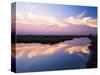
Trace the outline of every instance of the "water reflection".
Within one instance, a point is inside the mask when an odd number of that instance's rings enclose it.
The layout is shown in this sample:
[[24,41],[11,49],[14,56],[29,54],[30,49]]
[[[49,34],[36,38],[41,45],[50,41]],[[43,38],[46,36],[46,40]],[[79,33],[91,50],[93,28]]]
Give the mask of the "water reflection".
[[88,46],[90,46],[90,42],[92,42],[87,38],[75,38],[75,39],[67,41],[62,42],[55,44],[52,45],[48,44],[34,43],[17,43],[16,46],[16,58],[19,58],[23,56],[24,55],[26,55],[29,59],[35,56],[48,55],[53,54],[61,50],[70,54],[77,53],[82,53],[89,54],[89,51]]
[[[16,46],[16,72],[22,72],[37,71],[41,71],[56,70],[71,69],[75,69],[86,68],[86,64],[88,61],[90,57],[91,53],[89,48],[88,48],[91,44],[91,40],[87,38],[83,37],[84,38],[75,38],[71,40],[67,40],[62,42],[56,43],[58,44],[52,44],[54,45],[49,44],[33,43],[17,43]],[[14,53],[12,53],[13,55],[14,57]],[[12,52],[14,52],[13,50]]]

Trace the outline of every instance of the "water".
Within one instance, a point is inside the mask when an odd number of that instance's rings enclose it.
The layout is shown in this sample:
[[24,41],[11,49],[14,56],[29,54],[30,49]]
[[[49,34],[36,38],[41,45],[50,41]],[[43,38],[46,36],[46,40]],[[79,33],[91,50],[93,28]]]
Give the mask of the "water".
[[71,40],[65,40],[65,41],[54,44],[50,45],[52,44],[48,44],[34,43],[17,43],[16,46],[16,72],[23,72],[40,71],[57,70],[73,69],[77,69],[86,68],[86,65],[89,59],[90,59],[91,53],[91,49],[90,51],[89,46],[91,46],[91,40],[89,38],[85,37],[80,37],[82,38],[75,38]]

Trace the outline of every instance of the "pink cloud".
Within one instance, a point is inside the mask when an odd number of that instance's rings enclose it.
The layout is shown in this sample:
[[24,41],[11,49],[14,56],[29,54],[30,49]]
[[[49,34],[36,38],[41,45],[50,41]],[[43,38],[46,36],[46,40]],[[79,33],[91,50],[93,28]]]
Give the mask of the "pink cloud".
[[77,16],[75,17],[72,16],[68,17],[65,18],[61,20],[54,17],[46,16],[36,15],[31,12],[29,12],[25,15],[23,15],[19,12],[17,12],[16,17],[16,23],[19,23],[24,25],[24,24],[36,26],[36,25],[41,26],[58,26],[62,27],[72,25],[85,25],[91,27],[97,27],[97,19],[93,19],[92,17],[87,17],[79,18],[82,17],[84,14],[84,12],[83,12]]

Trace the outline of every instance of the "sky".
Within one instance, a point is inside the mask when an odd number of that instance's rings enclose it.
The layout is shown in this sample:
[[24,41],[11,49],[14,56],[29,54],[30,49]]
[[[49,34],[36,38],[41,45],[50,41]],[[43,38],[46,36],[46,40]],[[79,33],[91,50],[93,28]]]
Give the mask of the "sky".
[[[16,31],[17,35],[86,35],[91,34],[95,35],[97,30],[97,9],[96,7],[82,6],[65,5],[57,4],[50,4],[36,3],[32,3],[28,2],[30,3],[22,2],[17,2],[16,4]],[[12,22],[13,20],[12,24],[15,24],[15,21],[14,16],[13,14]],[[14,7],[12,7],[12,12],[14,9]],[[14,14],[13,12],[11,13]]]

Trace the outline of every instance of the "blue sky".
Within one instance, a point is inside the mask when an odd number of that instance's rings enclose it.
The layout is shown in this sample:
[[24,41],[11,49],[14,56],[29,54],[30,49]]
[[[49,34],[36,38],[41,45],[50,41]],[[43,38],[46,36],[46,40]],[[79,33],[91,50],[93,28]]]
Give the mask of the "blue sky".
[[43,3],[45,4],[41,3],[30,3],[22,2],[18,2],[17,5],[17,11],[22,12],[24,14],[28,12],[29,11],[33,12],[33,13],[47,16],[53,16],[59,18],[63,18],[71,16],[76,16],[83,12],[84,11],[85,11],[85,15],[83,16],[90,16],[94,18],[98,17],[97,16],[97,8],[95,7],[83,6],[69,5],[55,4],[47,4]]

